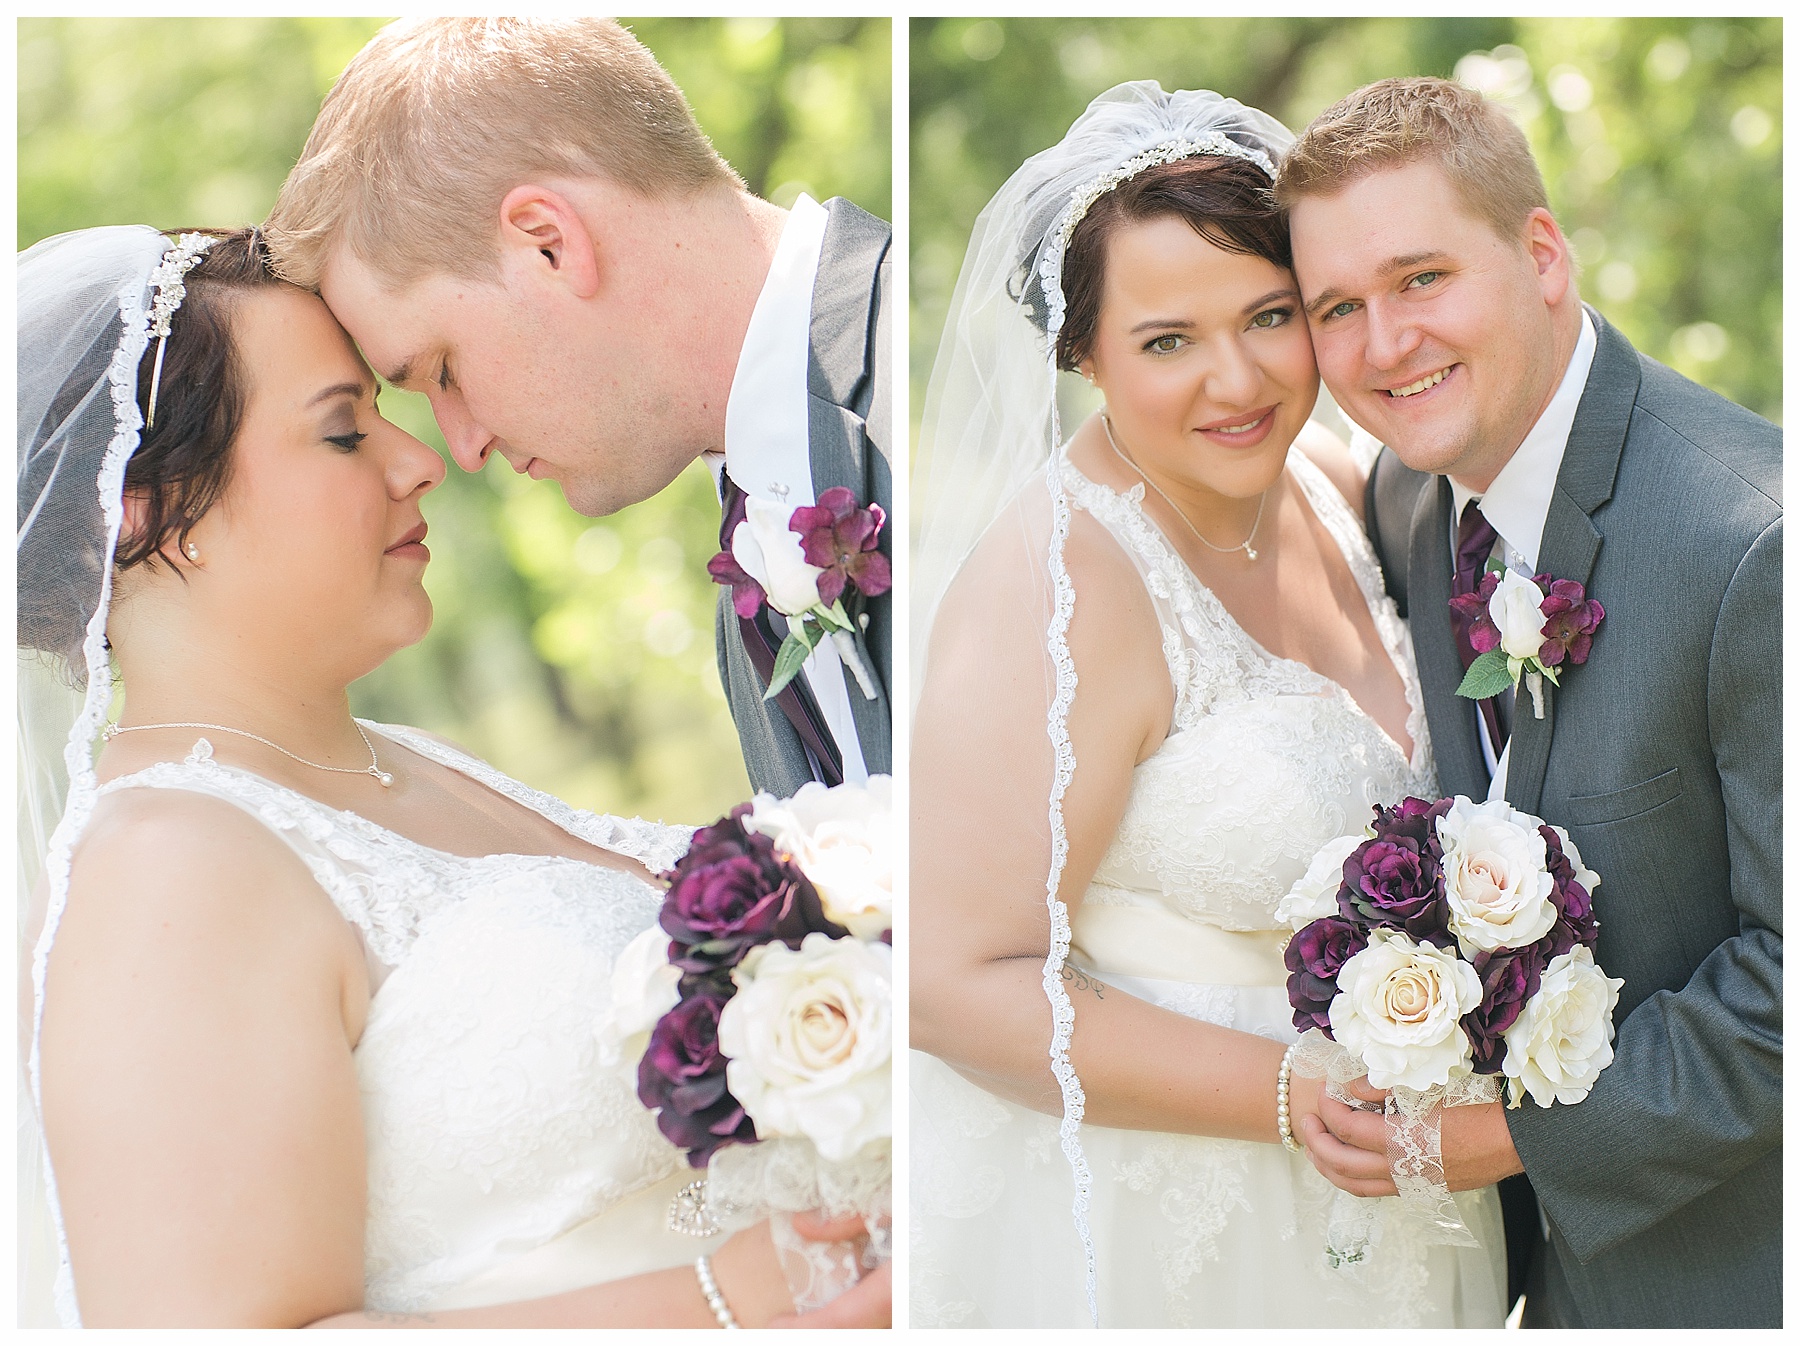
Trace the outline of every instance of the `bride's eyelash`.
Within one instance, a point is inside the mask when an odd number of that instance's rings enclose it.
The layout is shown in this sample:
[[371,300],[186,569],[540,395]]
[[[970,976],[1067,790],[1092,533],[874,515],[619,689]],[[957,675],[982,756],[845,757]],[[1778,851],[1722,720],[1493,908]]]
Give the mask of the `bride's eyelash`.
[[447,361],[441,364],[437,380],[441,390],[447,390],[451,380]]
[[354,451],[367,436],[365,432],[353,432],[345,435],[333,436],[326,436],[327,442],[334,444],[347,452]]

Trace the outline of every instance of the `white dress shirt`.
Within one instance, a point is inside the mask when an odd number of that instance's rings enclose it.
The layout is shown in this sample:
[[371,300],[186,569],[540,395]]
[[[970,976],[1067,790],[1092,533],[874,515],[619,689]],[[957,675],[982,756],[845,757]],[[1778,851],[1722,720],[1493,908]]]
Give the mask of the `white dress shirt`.
[[[1558,388],[1542,415],[1484,493],[1473,492],[1452,477],[1453,510],[1451,517],[1451,556],[1455,557],[1457,532],[1464,507],[1471,500],[1479,500],[1481,512],[1498,534],[1506,567],[1530,577],[1536,574],[1544,527],[1571,428],[1585,387],[1598,342],[1590,316],[1583,310],[1577,344]],[[1479,709],[1471,702],[1470,711],[1476,717],[1484,759],[1492,774],[1488,799],[1503,799],[1506,785],[1507,751],[1497,757]]]
[[[812,297],[828,216],[824,207],[803,193],[791,208],[746,331],[726,406],[724,453],[706,455],[717,480],[725,472],[748,496],[779,500],[793,508],[816,504],[810,464],[808,374]],[[868,777],[851,709],[845,673],[832,641],[820,641],[802,671],[842,757],[844,781],[861,785]]]

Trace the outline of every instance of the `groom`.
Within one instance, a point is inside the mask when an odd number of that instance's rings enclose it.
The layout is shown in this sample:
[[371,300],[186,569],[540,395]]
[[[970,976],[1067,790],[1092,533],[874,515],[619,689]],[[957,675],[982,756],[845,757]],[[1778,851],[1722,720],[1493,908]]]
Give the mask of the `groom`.
[[[1323,378],[1347,415],[1387,444],[1370,479],[1367,519],[1391,589],[1410,620],[1443,792],[1499,798],[1566,828],[1603,882],[1594,897],[1600,967],[1621,979],[1615,1059],[1581,1105],[1452,1107],[1442,1121],[1445,1174],[1457,1190],[1511,1178],[1506,1225],[1516,1262],[1525,1255],[1526,1326],[1779,1326],[1781,1319],[1781,550],[1781,449],[1779,429],[1643,356],[1577,295],[1575,267],[1523,135],[1493,103],[1442,79],[1385,80],[1354,93],[1308,126],[1282,167],[1277,194],[1290,213],[1296,271]],[[1483,707],[1454,695],[1466,665],[1449,604],[1493,557],[1517,571],[1577,581],[1606,609],[1586,661],[1546,688],[1541,718],[1526,694]],[[1306,1136],[1320,1169],[1348,1191],[1390,1191],[1382,1120],[1332,1105]]]
[[[383,378],[428,396],[454,461],[474,472],[496,451],[521,473],[557,480],[573,509],[597,517],[656,494],[698,456],[708,459],[721,489],[724,551],[755,498],[793,510],[837,486],[890,511],[889,226],[839,198],[822,206],[803,195],[788,212],[753,196],[702,134],[680,90],[632,35],[609,20],[440,19],[390,24],[361,51],[334,86],[265,228],[284,277],[319,292]],[[865,690],[825,640],[776,700],[763,700],[786,624],[772,608],[742,619],[723,591],[718,612],[718,660],[753,785],[786,796],[809,780],[857,782],[890,769],[890,594],[867,599],[854,650],[872,681]]]

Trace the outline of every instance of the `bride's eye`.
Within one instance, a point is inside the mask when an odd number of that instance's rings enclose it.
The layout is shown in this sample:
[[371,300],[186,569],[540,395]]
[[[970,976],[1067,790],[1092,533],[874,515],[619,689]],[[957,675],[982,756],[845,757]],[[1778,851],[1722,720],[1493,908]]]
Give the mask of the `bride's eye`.
[[1257,312],[1250,321],[1250,326],[1257,329],[1268,330],[1284,326],[1292,320],[1293,310],[1287,307],[1277,307]]
[[366,432],[353,432],[345,435],[325,436],[326,440],[347,452],[354,451],[363,440],[367,438]]
[[1165,334],[1149,341],[1144,348],[1146,351],[1159,354],[1169,354],[1179,349],[1184,342],[1184,338],[1177,334]]
[[440,365],[440,369],[437,380],[441,390],[446,391],[450,385],[451,377],[448,368],[448,363],[446,361]]

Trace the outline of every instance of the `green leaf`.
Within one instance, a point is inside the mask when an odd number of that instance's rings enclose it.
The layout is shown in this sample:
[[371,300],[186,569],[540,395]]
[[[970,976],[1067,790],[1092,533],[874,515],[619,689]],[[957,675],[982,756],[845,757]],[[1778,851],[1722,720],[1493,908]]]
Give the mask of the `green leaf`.
[[800,672],[811,651],[811,646],[802,633],[807,629],[802,625],[797,624],[791,627],[778,652],[772,672],[772,678],[763,700],[771,700]]
[[1507,658],[1498,648],[1479,655],[1456,690],[1458,695],[1478,700],[1493,696],[1515,684],[1509,671]]
[[1503,559],[1498,556],[1490,556],[1484,568],[1484,573],[1505,574],[1506,566]]

